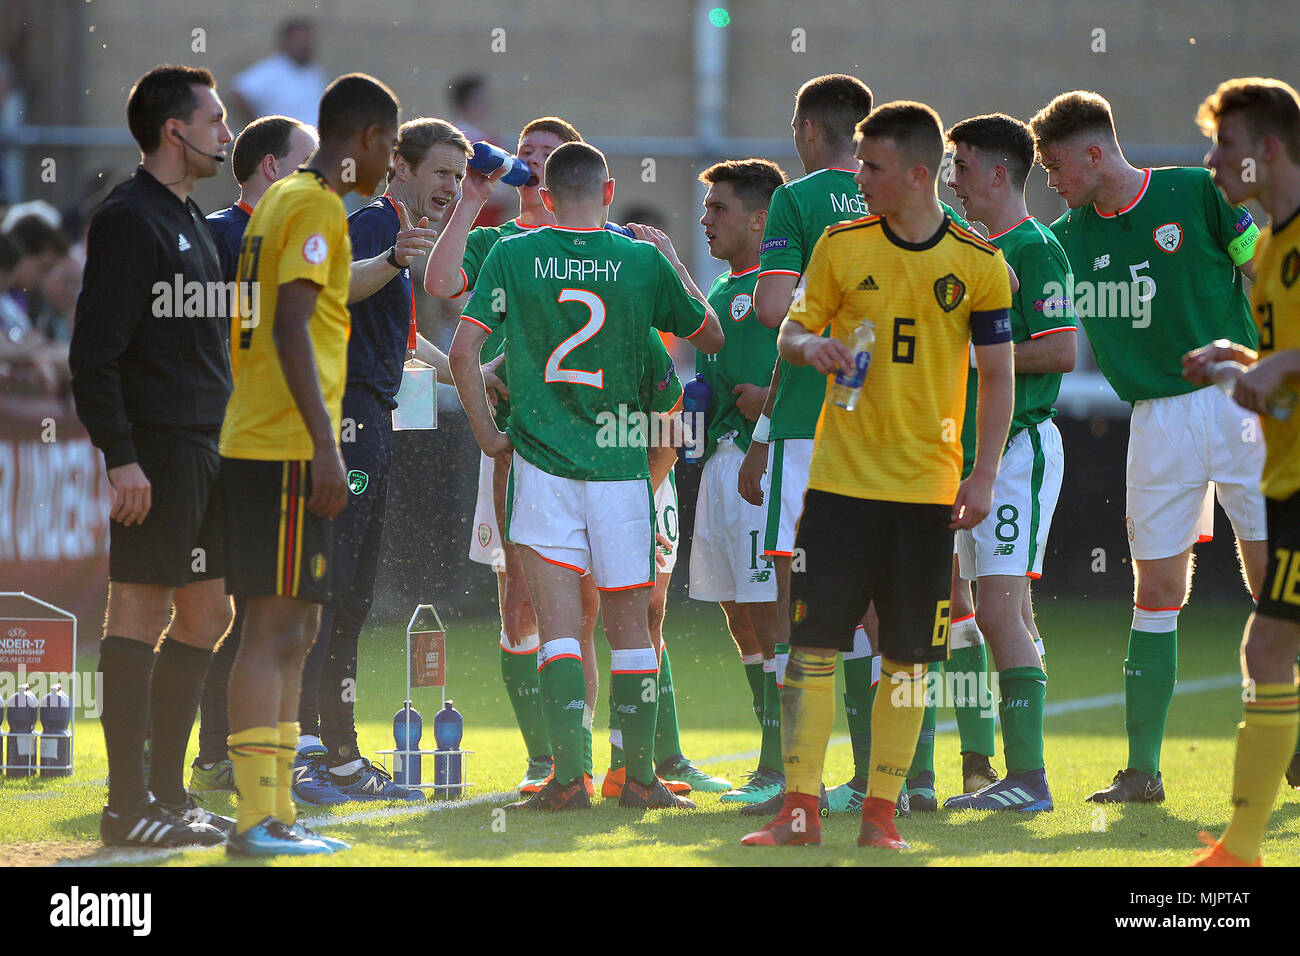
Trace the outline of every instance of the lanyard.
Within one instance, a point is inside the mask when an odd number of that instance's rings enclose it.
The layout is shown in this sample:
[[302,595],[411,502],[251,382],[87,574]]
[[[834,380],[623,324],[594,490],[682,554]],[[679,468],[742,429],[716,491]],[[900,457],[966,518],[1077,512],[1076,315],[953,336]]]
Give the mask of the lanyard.
[[[410,291],[410,302],[409,327],[407,348],[408,354],[413,353],[417,346],[417,333],[416,310],[414,291],[414,284],[412,279]],[[395,214],[399,214],[396,205],[390,193],[386,192],[382,195],[389,203]],[[399,228],[400,226],[400,213],[399,215]]]

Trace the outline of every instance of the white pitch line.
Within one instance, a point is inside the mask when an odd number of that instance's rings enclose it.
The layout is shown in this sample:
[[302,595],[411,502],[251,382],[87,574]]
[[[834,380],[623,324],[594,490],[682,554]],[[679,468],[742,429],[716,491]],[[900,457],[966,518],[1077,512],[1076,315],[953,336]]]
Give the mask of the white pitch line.
[[[1044,706],[1044,718],[1049,717],[1122,705],[1126,702],[1124,692],[1081,698],[1075,698],[1049,703]],[[1190,694],[1239,685],[1242,680],[1240,674],[1228,674],[1180,682],[1174,688],[1174,695]],[[756,759],[760,753],[759,749],[746,752],[717,756],[698,761],[699,766],[746,761]],[[958,729],[955,719],[936,724],[936,732],[948,732]],[[852,739],[847,735],[838,735],[829,740],[828,747],[850,743]]]

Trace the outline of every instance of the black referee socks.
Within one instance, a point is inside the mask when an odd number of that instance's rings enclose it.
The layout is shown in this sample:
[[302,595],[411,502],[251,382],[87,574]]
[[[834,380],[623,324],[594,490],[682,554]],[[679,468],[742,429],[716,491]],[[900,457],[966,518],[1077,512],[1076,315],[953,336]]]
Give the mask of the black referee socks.
[[208,649],[195,647],[164,637],[157,652],[152,674],[149,788],[158,801],[172,805],[184,804],[186,797],[183,782],[184,759],[203,689],[204,681],[213,653]]
[[104,732],[109,766],[109,810],[120,815],[133,809],[146,797],[144,771],[144,746],[149,731],[150,687],[155,655],[153,645],[119,636],[106,636],[101,643],[99,670],[103,676],[101,724]]

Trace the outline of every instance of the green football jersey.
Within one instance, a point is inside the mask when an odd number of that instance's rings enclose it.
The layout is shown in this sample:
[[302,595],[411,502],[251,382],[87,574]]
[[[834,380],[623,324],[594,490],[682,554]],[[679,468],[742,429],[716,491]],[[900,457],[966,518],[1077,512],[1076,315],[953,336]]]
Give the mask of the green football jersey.
[[[828,225],[868,214],[855,180],[856,170],[826,168],[779,186],[771,197],[760,256],[760,276],[767,274],[783,274],[801,278],[815,244]],[[826,376],[809,366],[795,366],[781,359],[777,393],[771,416],[770,435],[772,439],[813,438],[826,389]]]
[[[854,171],[832,168],[817,171],[779,187],[772,195],[760,256],[760,276],[771,273],[802,276],[816,243],[831,224],[868,215],[869,211],[857,188]],[[814,437],[827,387],[826,376],[810,366],[795,366],[781,359],[780,378],[771,416],[770,435],[772,439],[810,439]],[[970,225],[947,204],[939,202],[946,215],[966,227]]]
[[533,465],[553,475],[583,480],[626,480],[648,477],[645,383],[654,358],[648,333],[652,327],[689,339],[705,324],[705,306],[688,293],[674,269],[654,245],[600,229],[546,227],[500,240],[485,259],[464,317],[490,331],[504,329],[507,373],[512,399],[507,433],[518,452]]
[[[658,331],[652,328],[648,335],[650,363],[642,380],[640,411],[667,414],[675,409],[683,394],[683,387],[676,373],[674,363]],[[498,428],[505,430],[508,426],[511,403],[510,398],[500,398],[492,412]],[[498,377],[509,388],[507,366],[503,363],[497,370]]]
[[767,328],[760,323],[753,308],[753,294],[760,266],[754,267],[741,273],[725,273],[716,279],[708,295],[709,302],[721,321],[726,343],[718,353],[702,357],[699,367],[713,392],[704,458],[708,458],[722,436],[734,432],[736,445],[742,452],[748,449],[755,423],[746,418],[737,407],[737,396],[732,392],[737,385],[747,383],[764,387],[769,382],[777,354],[777,330]]
[[[461,268],[462,284],[460,295],[473,290],[483,264],[492,248],[500,239],[532,230],[539,227],[522,226],[516,218],[497,226],[474,227],[468,234]],[[484,363],[501,353],[503,334],[498,330],[485,341],[480,352],[480,362]]]
[[[1064,252],[1052,232],[1035,218],[1028,217],[1009,230],[988,239],[1002,250],[1007,262],[1017,274],[1021,287],[1013,294],[1010,318],[1013,343],[1020,343],[1052,333],[1077,328],[1071,306],[1061,290],[1069,283],[1070,265]],[[1015,402],[1008,440],[1020,430],[1055,416],[1054,403],[1060,391],[1061,373],[1017,373],[1015,377]],[[962,433],[963,453],[963,477],[968,476],[975,459],[978,371],[971,368],[968,378],[967,399]]]
[[1257,340],[1239,267],[1251,259],[1258,230],[1247,210],[1227,204],[1205,168],[1171,167],[1148,169],[1142,189],[1129,205],[1106,217],[1091,204],[1070,211],[1051,225],[1075,271],[1067,294],[1091,344],[1098,366],[1121,399],[1127,402],[1182,394],[1202,387],[1182,378],[1181,356],[1220,337],[1253,347]]

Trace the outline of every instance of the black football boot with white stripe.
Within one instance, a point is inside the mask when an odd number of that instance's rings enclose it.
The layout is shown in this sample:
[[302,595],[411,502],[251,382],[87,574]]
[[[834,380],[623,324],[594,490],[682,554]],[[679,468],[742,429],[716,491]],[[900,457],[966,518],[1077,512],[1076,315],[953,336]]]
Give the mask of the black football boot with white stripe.
[[100,832],[102,842],[108,846],[127,846],[149,848],[170,848],[190,846],[212,846],[224,843],[226,835],[221,829],[196,820],[192,821],[165,806],[151,800],[137,806],[133,811],[118,814],[105,807],[101,817]]

